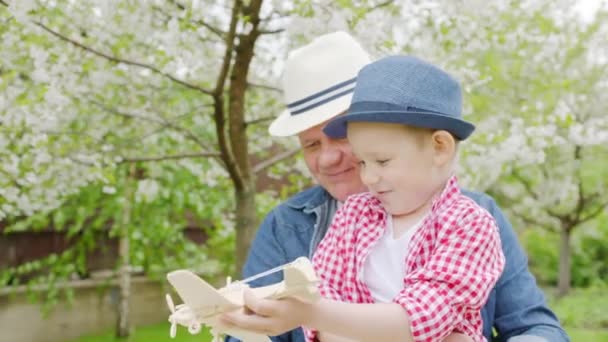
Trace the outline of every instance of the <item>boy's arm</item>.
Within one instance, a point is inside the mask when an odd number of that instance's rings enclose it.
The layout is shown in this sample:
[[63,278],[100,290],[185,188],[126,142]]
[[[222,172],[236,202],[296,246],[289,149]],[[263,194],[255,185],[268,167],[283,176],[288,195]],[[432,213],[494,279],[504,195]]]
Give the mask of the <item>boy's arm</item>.
[[303,325],[313,327],[321,332],[342,337],[348,339],[359,341],[413,341],[409,326],[409,320],[405,311],[400,305],[393,303],[347,303],[334,301],[324,298],[313,304],[304,313],[309,315],[303,318]]
[[[380,303],[368,304],[339,302],[323,298],[314,303],[306,303],[293,298],[286,298],[279,300],[257,298],[251,290],[245,290],[245,304],[255,315],[248,315],[241,312],[230,313],[222,315],[222,322],[228,326],[232,326],[269,335],[273,335],[283,330],[286,326],[307,325],[318,329],[323,332],[320,337],[322,342],[326,342],[322,336],[328,336],[327,342],[342,341],[413,341],[410,331],[406,312],[400,305],[393,303]],[[444,341],[472,341],[469,337],[459,334],[452,334]]]
[[[561,326],[557,318],[547,305],[543,293],[537,285],[534,277],[529,271],[527,258],[518,241],[512,226],[495,202],[488,197],[479,198],[478,203],[486,208],[496,220],[499,229],[502,246],[506,261],[505,268],[496,286],[495,315],[492,322],[484,322],[492,325],[498,333],[497,341],[507,341],[511,338],[519,336],[535,336],[544,337],[547,341],[566,342],[570,340]],[[491,309],[487,311],[495,311]]]
[[234,326],[270,335],[283,329],[285,325],[293,326],[302,325],[314,328],[325,333],[359,341],[413,341],[410,333],[407,315],[400,305],[393,303],[375,303],[371,304],[351,303],[345,303],[323,298],[313,303],[304,302],[294,298],[286,298],[279,300],[271,300],[256,298],[252,291],[247,290],[245,296],[245,303],[250,310],[256,313],[255,317],[237,313],[230,313],[222,315],[222,322],[228,326]]

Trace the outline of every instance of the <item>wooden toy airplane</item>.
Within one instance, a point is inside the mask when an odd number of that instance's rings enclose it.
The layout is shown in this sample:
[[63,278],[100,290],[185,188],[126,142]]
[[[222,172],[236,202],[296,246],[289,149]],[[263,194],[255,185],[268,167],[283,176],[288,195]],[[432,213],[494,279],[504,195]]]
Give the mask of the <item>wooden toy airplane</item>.
[[219,314],[244,307],[243,293],[244,289],[249,287],[246,283],[266,275],[282,270],[284,274],[284,281],[271,285],[252,289],[255,295],[261,298],[278,299],[288,297],[296,297],[309,301],[316,301],[319,297],[316,284],[318,280],[309,259],[302,257],[292,262],[240,281],[232,282],[228,279],[225,287],[216,289],[195,274],[187,270],[179,270],[171,272],[166,277],[184,303],[175,307],[170,295],[166,295],[167,303],[171,312],[169,319],[171,323],[170,336],[175,337],[178,324],[188,328],[190,334],[196,334],[200,332],[202,324],[209,326],[214,337],[214,341],[221,341],[220,334],[226,334],[237,338],[245,342],[266,342],[271,341],[267,336],[249,331],[237,329],[219,331]]

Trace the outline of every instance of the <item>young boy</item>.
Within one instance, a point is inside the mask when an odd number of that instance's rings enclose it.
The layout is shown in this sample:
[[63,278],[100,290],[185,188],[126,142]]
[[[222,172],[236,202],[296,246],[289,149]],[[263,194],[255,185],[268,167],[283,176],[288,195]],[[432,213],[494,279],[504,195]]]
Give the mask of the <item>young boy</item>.
[[[332,138],[347,137],[355,156],[359,159],[361,178],[370,191],[349,197],[336,214],[332,224],[313,257],[313,264],[321,282],[319,286],[322,296],[339,302],[360,303],[397,303],[407,315],[402,324],[409,324],[409,332],[415,341],[440,341],[453,332],[463,333],[476,341],[484,341],[480,310],[503,269],[504,261],[496,225],[491,215],[461,193],[454,175],[458,142],[467,138],[474,129],[473,125],[461,119],[461,91],[458,82],[440,69],[413,57],[395,56],[381,59],[363,68],[358,76],[352,102],[347,114],[330,121],[323,131]],[[315,331],[307,330],[307,338],[312,341],[317,337]],[[377,316],[379,325],[384,318]]]

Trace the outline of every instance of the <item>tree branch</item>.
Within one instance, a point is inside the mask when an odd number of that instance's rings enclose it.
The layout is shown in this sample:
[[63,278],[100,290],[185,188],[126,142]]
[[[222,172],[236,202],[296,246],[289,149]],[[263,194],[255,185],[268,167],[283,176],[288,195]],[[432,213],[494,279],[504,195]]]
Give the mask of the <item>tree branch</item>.
[[[574,215],[573,221],[575,222],[579,221],[580,217],[585,206],[587,202],[587,197],[585,199],[583,186],[581,177],[580,168],[579,169],[579,174],[577,187],[578,193],[578,199],[576,209]],[[581,159],[581,146],[576,144],[574,151],[574,158],[575,162],[579,162]]]
[[100,144],[104,142],[104,141],[93,136],[84,131],[80,131],[66,130],[62,131],[48,130],[41,130],[41,134],[42,133],[50,135],[55,135],[59,136],[63,135],[72,136],[78,136],[85,137],[89,138],[95,142]]
[[[119,140],[119,143],[113,145],[117,147],[122,147],[126,145],[129,145],[133,143],[142,141],[147,138],[163,131],[163,130],[168,127],[164,126],[160,126],[153,129],[138,136],[128,138]],[[168,121],[176,124],[180,119],[186,116],[191,113],[185,113],[172,118],[172,121]]]
[[512,212],[525,223],[535,226],[539,226],[544,228],[545,229],[550,231],[553,230],[551,226],[545,223],[536,220],[523,214],[516,211]]
[[512,175],[523,185],[527,193],[536,200],[540,199],[539,198],[538,194],[534,191],[532,186],[530,182],[526,179],[514,168],[513,171]]
[[268,35],[277,34],[287,31],[284,29],[277,29],[273,30],[260,30],[258,31],[260,35]]
[[213,95],[211,91],[177,78],[174,76],[161,70],[154,66],[138,62],[128,60],[113,56],[102,52],[87,46],[75,40],[71,39],[48,27],[42,23],[34,20],[34,24],[35,24],[52,35],[79,48],[117,64],[121,63],[126,65],[130,65],[146,69],[165,77],[187,88],[195,90],[207,95]]
[[67,158],[73,162],[79,164],[87,166],[95,166],[95,163],[93,163],[86,161],[81,160],[71,155],[69,155],[64,157],[58,156],[53,156],[56,158]]
[[112,108],[98,101],[93,99],[87,100],[103,110],[114,115],[124,117],[130,119],[139,119],[145,121],[151,122],[157,124],[164,124],[163,120],[159,118],[146,116],[142,115],[127,113],[122,112],[114,108]]
[[278,93],[282,93],[282,90],[279,88],[271,86],[259,84],[251,83],[253,82],[247,82],[248,86],[255,88],[259,88],[261,89],[273,91]]
[[228,33],[224,38],[226,46],[219,74],[218,74],[216,86],[212,95],[219,96],[223,93],[226,80],[228,74],[230,69],[233,54],[234,50],[234,41],[236,34],[236,30],[237,24],[239,20],[240,5],[240,1],[235,1],[231,16],[230,28]]
[[205,157],[220,158],[220,153],[198,152],[193,152],[191,153],[186,153],[174,155],[157,156],[143,157],[120,157],[123,159],[118,163],[137,162],[154,162],[159,161],[180,159],[197,158]]
[[592,219],[596,217],[603,211],[608,209],[608,201],[607,201],[597,207],[595,211],[593,211],[584,217],[580,218],[579,219],[578,224],[583,223]]
[[245,101],[247,92],[248,76],[254,54],[254,50],[256,42],[259,37],[258,27],[260,22],[259,17],[261,9],[262,0],[255,0],[247,1],[246,6],[242,0],[235,0],[241,6],[241,10],[238,15],[243,25],[242,32],[236,40],[234,62],[229,76],[230,82],[228,91],[229,97],[228,105],[229,121],[228,129],[231,149],[234,157],[238,173],[241,178],[240,182],[242,186],[253,186],[251,166],[248,149],[244,116],[245,110]]
[[234,42],[237,24],[239,20],[239,15],[241,8],[241,2],[236,0],[233,5],[230,23],[229,30],[225,38],[225,50],[221,68],[217,78],[216,86],[213,92],[214,106],[214,119],[216,126],[216,131],[218,144],[224,164],[236,189],[243,188],[243,183],[242,176],[237,165],[230,145],[226,135],[226,119],[224,99],[224,88],[234,52]]
[[260,123],[266,122],[274,119],[276,117],[269,117],[271,116],[267,117],[260,118],[245,122],[245,126],[248,127],[246,126],[254,125]]
[[[532,184],[515,169],[514,169],[512,174],[524,187],[526,191],[531,197],[537,201],[539,201],[540,197],[539,194],[534,191]],[[546,208],[547,214],[551,216],[560,220],[564,220],[564,215],[561,215],[551,210],[550,208]],[[541,166],[540,168],[546,180],[549,178],[546,169]]]
[[109,113],[116,115],[121,116],[132,119],[139,119],[155,123],[175,130],[176,131],[184,133],[186,137],[193,141],[198,145],[203,148],[209,148],[203,140],[202,140],[190,130],[175,123],[167,120],[161,117],[150,117],[141,115],[126,113],[121,112],[113,108],[109,107],[102,103],[93,99],[88,100]]
[[389,0],[384,2],[383,2],[369,8],[369,12],[376,10],[389,5],[395,2],[393,1],[395,0]]
[[298,148],[294,148],[296,149],[286,151],[279,154],[267,160],[263,161],[256,165],[252,168],[253,173],[257,174],[258,173],[275,164],[281,161],[289,158],[298,153],[302,149]]
[[[195,20],[197,21],[193,21],[193,22],[202,26],[206,28],[217,36],[221,39],[224,40],[226,35],[226,33],[201,20]],[[167,1],[171,3],[181,10],[185,10],[186,8],[185,6],[181,4],[174,0]]]

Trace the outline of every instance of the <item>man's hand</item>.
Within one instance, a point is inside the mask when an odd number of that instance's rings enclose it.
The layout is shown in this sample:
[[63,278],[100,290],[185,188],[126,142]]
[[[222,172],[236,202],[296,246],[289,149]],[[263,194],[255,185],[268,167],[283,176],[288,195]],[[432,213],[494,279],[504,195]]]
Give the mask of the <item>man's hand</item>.
[[276,336],[304,325],[307,315],[310,311],[310,304],[294,298],[285,298],[278,300],[257,298],[251,289],[244,290],[244,300],[245,308],[221,315],[220,319],[222,325],[231,328],[238,328],[270,336]]

